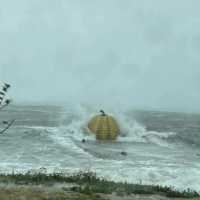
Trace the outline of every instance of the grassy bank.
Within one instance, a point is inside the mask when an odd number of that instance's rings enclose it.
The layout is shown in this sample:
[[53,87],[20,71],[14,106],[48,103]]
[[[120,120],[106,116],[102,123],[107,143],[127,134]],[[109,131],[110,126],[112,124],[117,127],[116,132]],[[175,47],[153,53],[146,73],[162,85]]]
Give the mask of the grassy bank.
[[[12,190],[15,194],[19,193],[21,195],[29,195],[24,199],[31,199],[30,195],[31,196],[38,195],[43,195],[40,197],[34,199],[49,199],[53,200],[60,199],[104,199],[101,194],[108,195],[114,194],[119,197],[135,195],[158,195],[163,197],[187,199],[192,198],[198,198],[200,197],[198,193],[194,191],[188,190],[180,192],[171,187],[166,187],[149,185],[145,185],[122,183],[117,183],[101,178],[97,177],[95,173],[89,172],[81,172],[76,174],[65,176],[62,174],[32,174],[28,173],[24,174],[0,174],[0,182],[1,186],[0,193],[0,198],[4,195],[6,200],[6,194],[12,193]],[[47,190],[43,188],[54,188],[47,191]],[[71,197],[68,196],[70,193]]]

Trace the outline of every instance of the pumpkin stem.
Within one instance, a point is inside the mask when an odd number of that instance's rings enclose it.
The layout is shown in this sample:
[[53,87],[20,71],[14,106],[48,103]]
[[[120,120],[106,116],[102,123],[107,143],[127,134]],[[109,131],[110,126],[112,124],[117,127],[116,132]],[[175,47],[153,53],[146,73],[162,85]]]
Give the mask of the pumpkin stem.
[[105,112],[102,110],[100,110],[102,116],[106,116]]

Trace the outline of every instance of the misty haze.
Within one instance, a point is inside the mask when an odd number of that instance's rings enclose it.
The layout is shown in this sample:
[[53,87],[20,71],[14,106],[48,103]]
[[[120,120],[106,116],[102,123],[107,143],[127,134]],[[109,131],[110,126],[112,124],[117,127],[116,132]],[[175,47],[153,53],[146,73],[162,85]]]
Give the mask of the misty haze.
[[96,173],[97,177],[105,177],[114,182],[126,182],[133,184],[157,185],[171,187],[178,191],[189,189],[200,193],[200,74],[200,0],[184,0],[165,1],[161,0],[67,0],[0,0],[0,118],[0,173],[42,173],[47,174],[58,173],[65,174],[88,170]]

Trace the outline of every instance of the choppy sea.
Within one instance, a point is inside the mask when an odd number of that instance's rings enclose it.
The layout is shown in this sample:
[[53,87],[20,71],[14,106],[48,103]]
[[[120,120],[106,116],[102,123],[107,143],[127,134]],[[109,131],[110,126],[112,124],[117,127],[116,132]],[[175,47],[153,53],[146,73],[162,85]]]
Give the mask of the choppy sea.
[[[101,143],[96,141],[94,135],[87,133],[86,128],[88,122],[91,117],[98,113],[98,109],[87,106],[80,105],[76,106],[11,106],[0,113],[0,121],[7,120],[16,120],[13,126],[5,133],[0,136],[0,173],[24,172],[29,171],[36,172],[41,171],[46,173],[57,172],[68,173],[88,170],[96,172],[99,176],[116,181],[125,181],[135,183],[162,185],[172,186],[178,189],[185,189],[189,188],[200,192],[200,114],[190,114],[166,112],[130,110],[126,111],[120,111],[108,110],[110,114],[114,115],[121,127],[121,135],[116,142],[111,142]],[[127,156],[121,155],[122,150],[127,152]],[[83,138],[87,141],[84,143],[81,142]],[[0,128],[5,127],[1,123]]]

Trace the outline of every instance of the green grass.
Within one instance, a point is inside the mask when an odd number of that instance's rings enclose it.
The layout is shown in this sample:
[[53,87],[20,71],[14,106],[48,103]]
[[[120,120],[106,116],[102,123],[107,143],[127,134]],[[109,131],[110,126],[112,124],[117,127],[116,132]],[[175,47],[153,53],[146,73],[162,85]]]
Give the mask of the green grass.
[[52,185],[56,183],[74,183],[78,186],[70,187],[71,191],[77,192],[83,194],[89,195],[101,193],[106,194],[110,194],[115,193],[122,196],[124,195],[139,194],[156,194],[163,195],[167,197],[188,198],[200,197],[200,196],[197,192],[190,190],[183,191],[179,191],[171,187],[156,186],[150,185],[131,184],[127,183],[119,182],[117,183],[113,181],[105,180],[107,179],[97,177],[95,173],[89,172],[81,172],[74,174],[66,176],[62,174],[57,173],[53,174],[40,174],[42,173],[34,174],[27,173],[25,174],[0,174],[0,183],[8,184],[13,183],[19,185],[48,185],[46,186]]

